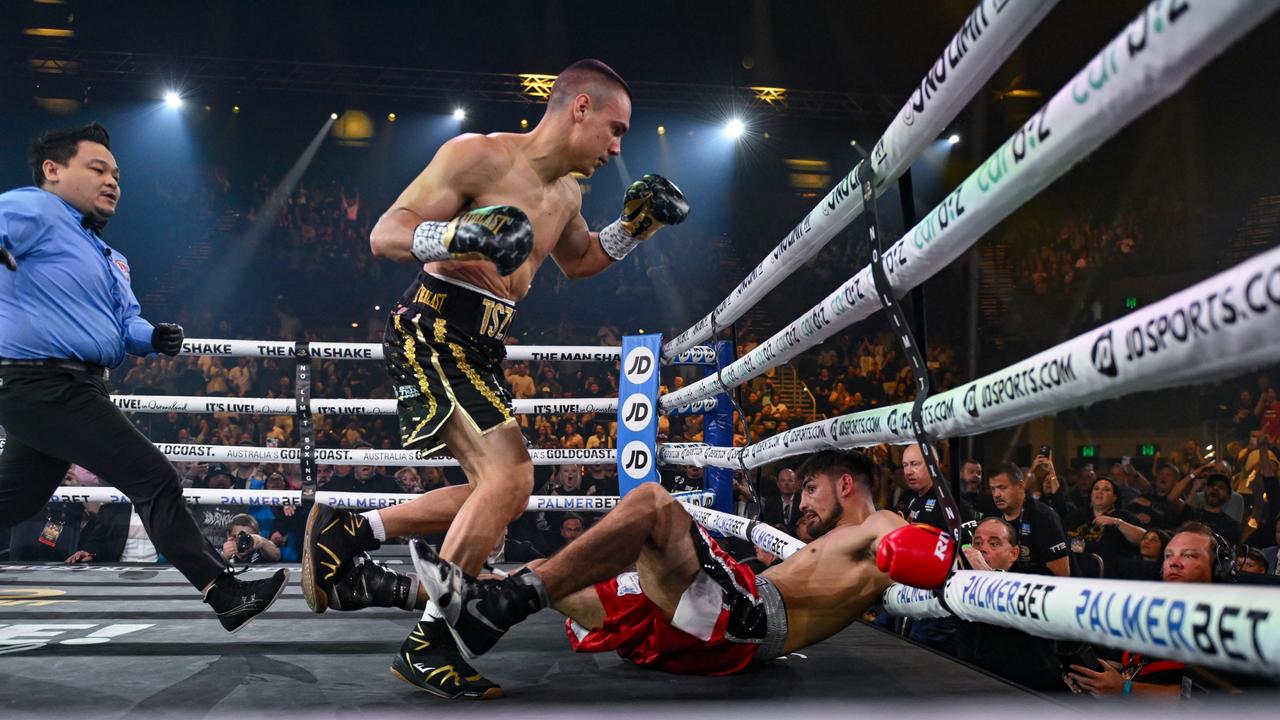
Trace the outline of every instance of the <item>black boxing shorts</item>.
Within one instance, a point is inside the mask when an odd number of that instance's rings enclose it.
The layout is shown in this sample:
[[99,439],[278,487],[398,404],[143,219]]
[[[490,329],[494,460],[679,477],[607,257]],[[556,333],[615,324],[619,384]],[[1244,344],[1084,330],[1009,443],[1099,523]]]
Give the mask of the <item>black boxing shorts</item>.
[[435,436],[451,416],[458,411],[481,435],[512,420],[511,399],[500,366],[506,354],[504,340],[515,313],[514,304],[461,282],[421,272],[389,316],[383,338],[385,360],[396,395],[402,447],[432,453],[444,446]]

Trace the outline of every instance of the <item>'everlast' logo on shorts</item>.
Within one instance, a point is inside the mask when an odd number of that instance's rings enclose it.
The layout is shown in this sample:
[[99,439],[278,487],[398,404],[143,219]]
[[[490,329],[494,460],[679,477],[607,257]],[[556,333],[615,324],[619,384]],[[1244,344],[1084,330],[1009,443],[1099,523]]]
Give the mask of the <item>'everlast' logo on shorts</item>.
[[438,312],[440,312],[447,295],[446,293],[433,291],[424,286],[419,288],[414,298],[414,302],[429,307]]

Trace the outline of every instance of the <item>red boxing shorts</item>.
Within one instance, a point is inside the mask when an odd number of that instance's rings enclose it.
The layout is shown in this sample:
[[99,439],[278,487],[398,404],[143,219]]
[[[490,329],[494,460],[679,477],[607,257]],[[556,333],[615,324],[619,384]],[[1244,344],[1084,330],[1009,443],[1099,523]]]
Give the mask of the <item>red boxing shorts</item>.
[[703,675],[726,675],[741,671],[756,659],[767,660],[779,656],[786,637],[786,615],[780,594],[772,584],[732,558],[694,523],[692,533],[702,569],[683,594],[671,620],[643,594],[637,572],[624,573],[595,586],[606,615],[601,629],[587,629],[567,618],[565,627],[574,652],[600,652],[612,650],[637,665],[680,674]]

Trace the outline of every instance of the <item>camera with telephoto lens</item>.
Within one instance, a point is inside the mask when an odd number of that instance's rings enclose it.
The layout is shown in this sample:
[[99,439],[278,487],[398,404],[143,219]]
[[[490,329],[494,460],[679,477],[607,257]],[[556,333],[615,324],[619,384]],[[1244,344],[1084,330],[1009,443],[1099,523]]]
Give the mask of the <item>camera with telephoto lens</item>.
[[236,552],[239,556],[245,554],[251,550],[254,546],[253,538],[245,531],[238,531],[236,542]]

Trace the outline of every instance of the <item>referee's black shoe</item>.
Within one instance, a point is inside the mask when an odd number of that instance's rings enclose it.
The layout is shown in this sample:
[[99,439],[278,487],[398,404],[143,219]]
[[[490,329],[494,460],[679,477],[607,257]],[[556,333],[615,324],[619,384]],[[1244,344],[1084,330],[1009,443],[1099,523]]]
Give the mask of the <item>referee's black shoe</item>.
[[500,698],[502,694],[501,687],[486,679],[464,660],[443,620],[420,620],[402,645],[390,668],[392,674],[422,690],[446,699],[468,699],[479,700]]
[[222,626],[228,631],[234,633],[244,627],[248,622],[271,606],[279,596],[287,582],[290,573],[285,569],[279,569],[268,578],[254,581],[242,581],[232,571],[228,570],[218,577],[205,593],[204,601],[214,609]]
[[308,515],[302,549],[302,588],[305,601],[312,612],[323,613],[328,609],[330,593],[334,584],[345,579],[355,566],[355,560],[365,551],[380,548],[380,543],[374,536],[367,519],[361,515],[314,503]]

